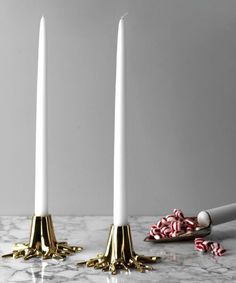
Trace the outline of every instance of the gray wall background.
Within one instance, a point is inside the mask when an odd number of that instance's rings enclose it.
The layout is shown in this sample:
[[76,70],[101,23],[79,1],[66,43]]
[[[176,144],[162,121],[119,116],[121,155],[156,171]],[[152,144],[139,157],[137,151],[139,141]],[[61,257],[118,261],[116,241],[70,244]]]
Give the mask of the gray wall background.
[[115,66],[117,26],[120,16],[125,12],[129,13],[127,20],[128,84],[128,155],[128,179],[129,215],[155,215],[167,213],[175,207],[180,207],[187,213],[195,213],[199,210],[236,201],[236,25],[236,1],[204,0],[171,0],[149,1],[131,0],[127,1],[95,0],[60,1],[0,0],[0,129],[1,133],[0,148],[0,215],[31,215],[34,210],[34,166],[37,53],[39,20],[43,13],[46,17],[48,37],[49,169],[49,206],[52,214],[103,215],[112,215],[113,134],[114,110]]

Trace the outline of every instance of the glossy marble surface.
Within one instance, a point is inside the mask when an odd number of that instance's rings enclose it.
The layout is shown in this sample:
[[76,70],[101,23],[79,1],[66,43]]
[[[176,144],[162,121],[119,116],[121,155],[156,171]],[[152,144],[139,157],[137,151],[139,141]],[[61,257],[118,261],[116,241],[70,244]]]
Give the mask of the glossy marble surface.
[[[140,282],[168,282],[172,283],[181,282],[191,283],[198,282],[236,282],[236,221],[214,227],[212,233],[208,238],[219,241],[227,249],[227,253],[221,257],[215,257],[210,254],[203,254],[194,250],[193,242],[164,243],[160,244],[150,243],[144,242],[143,239],[148,231],[151,224],[156,221],[159,217],[130,217],[130,221],[132,232],[134,247],[138,253],[148,255],[157,255],[162,257],[162,262],[155,265],[156,270],[151,272],[141,273],[134,271],[128,273],[122,272],[115,276],[103,272],[99,270],[90,269],[81,267],[77,268],[75,264],[78,260],[87,259],[93,257],[99,252],[103,252],[105,248],[112,217],[62,217],[53,217],[53,219],[57,240],[66,240],[72,244],[77,244],[84,247],[84,251],[68,258],[64,262],[52,260],[43,261],[36,259],[25,261],[22,259],[0,258],[0,282],[65,282],[70,283],[74,282],[89,283],[103,282],[107,283]],[[0,254],[8,253],[11,249],[13,243],[21,241],[27,241],[31,219],[28,217],[12,217],[5,216],[0,218]]]

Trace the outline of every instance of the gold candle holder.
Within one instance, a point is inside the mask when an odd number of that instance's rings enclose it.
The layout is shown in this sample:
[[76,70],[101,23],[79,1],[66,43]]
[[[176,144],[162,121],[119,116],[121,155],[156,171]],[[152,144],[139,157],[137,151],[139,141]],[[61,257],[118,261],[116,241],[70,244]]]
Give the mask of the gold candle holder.
[[133,248],[130,225],[120,226],[111,225],[109,236],[106,249],[105,254],[98,254],[97,257],[90,259],[86,261],[82,261],[76,264],[79,265],[86,264],[87,267],[93,267],[96,269],[101,269],[104,271],[110,271],[113,275],[116,274],[118,269],[122,269],[128,272],[130,268],[134,268],[140,272],[144,272],[146,270],[153,270],[153,267],[145,264],[148,263],[154,263],[158,261],[159,257],[153,256],[145,256],[136,254]]
[[31,229],[29,243],[15,243],[12,253],[7,254],[2,257],[10,257],[17,258],[22,257],[26,260],[35,257],[41,257],[44,259],[48,259],[52,258],[57,259],[64,259],[68,256],[77,252],[81,251],[83,248],[75,246],[71,246],[66,242],[57,242],[54,231],[51,215],[44,216],[32,216]]

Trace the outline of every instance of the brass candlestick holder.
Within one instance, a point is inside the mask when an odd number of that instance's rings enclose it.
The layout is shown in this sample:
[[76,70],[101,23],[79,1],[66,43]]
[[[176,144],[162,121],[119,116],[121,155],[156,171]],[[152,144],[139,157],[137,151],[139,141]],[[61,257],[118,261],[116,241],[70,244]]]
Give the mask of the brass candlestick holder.
[[12,253],[7,254],[2,257],[10,257],[17,258],[22,257],[26,260],[35,257],[41,257],[44,259],[54,258],[55,259],[64,259],[68,256],[77,252],[81,251],[83,248],[75,246],[71,246],[66,242],[57,242],[54,231],[51,215],[44,216],[32,216],[31,229],[29,243],[15,243]]
[[134,268],[140,272],[144,272],[146,270],[153,270],[153,267],[145,264],[148,263],[153,263],[157,262],[159,258],[155,256],[144,256],[136,254],[133,248],[130,225],[120,226],[111,225],[110,232],[105,253],[106,254],[98,254],[97,257],[84,261],[79,262],[77,265],[86,264],[87,267],[93,267],[96,269],[101,269],[104,271],[110,271],[113,275],[116,274],[118,269],[122,269],[128,272],[130,268]]

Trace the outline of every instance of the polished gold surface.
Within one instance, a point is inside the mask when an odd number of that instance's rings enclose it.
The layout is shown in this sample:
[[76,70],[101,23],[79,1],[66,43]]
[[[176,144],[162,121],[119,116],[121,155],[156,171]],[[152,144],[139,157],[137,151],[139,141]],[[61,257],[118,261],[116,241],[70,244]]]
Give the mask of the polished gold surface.
[[145,264],[148,263],[155,263],[160,258],[153,256],[144,256],[136,254],[133,248],[130,226],[129,225],[123,226],[118,226],[112,225],[111,227],[105,254],[100,254],[96,257],[88,260],[89,261],[83,261],[78,263],[78,265],[84,264],[88,267],[93,267],[96,269],[101,269],[104,271],[109,271],[113,274],[116,274],[118,269],[122,269],[128,272],[130,268],[134,268],[140,272],[144,272],[146,270],[151,270],[154,268]]
[[54,258],[55,259],[64,259],[68,256],[77,252],[81,251],[82,249],[81,247],[71,246],[66,242],[57,242],[54,231],[51,215],[41,217],[41,216],[32,216],[31,231],[30,236],[29,243],[25,244],[26,243],[15,243],[12,253],[7,254],[2,257],[10,257],[17,258],[22,257],[27,260],[33,257],[41,257],[44,259]]

